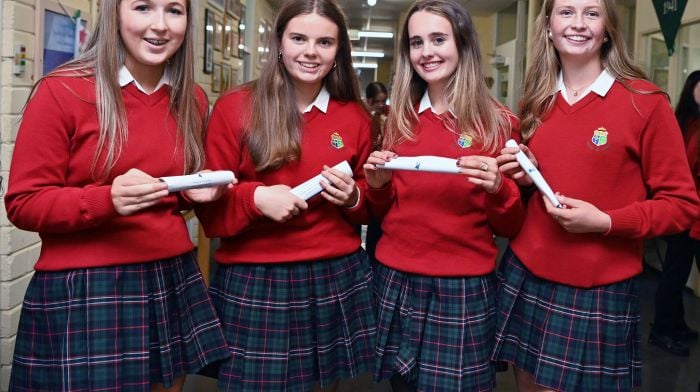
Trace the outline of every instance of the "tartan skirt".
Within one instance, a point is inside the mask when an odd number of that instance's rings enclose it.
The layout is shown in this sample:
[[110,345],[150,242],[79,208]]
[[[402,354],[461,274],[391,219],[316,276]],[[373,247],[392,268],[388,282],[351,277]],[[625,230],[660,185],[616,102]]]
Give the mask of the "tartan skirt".
[[641,367],[639,325],[640,321],[638,279],[634,278],[608,285],[589,288],[577,288],[541,279],[531,274],[509,248],[504,256],[498,272],[499,286],[496,343],[492,359],[510,363],[534,376],[535,383],[546,388],[565,391],[629,391],[641,386]]
[[220,317],[232,358],[221,365],[218,371],[218,386],[220,391],[263,391],[308,392],[316,383],[325,388],[340,379],[357,377],[361,373],[371,371],[374,359],[373,346],[376,328],[371,290],[372,274],[366,252],[360,250],[352,254],[335,259],[277,264],[220,264],[210,288],[213,303]]
[[195,373],[207,364],[230,357],[220,326],[193,255],[188,253],[174,258],[145,263],[55,272],[35,272],[28,287],[21,312],[11,373],[10,391],[115,391],[119,390],[150,391],[150,383],[163,383],[167,388],[173,384],[173,380],[188,373]]
[[421,391],[491,391],[495,386],[495,368],[490,359],[495,329],[495,274],[482,276],[457,278],[435,277],[407,274],[377,263],[375,267],[374,291],[378,304],[378,318],[375,376],[377,382],[390,377],[395,372],[400,373],[409,384]]

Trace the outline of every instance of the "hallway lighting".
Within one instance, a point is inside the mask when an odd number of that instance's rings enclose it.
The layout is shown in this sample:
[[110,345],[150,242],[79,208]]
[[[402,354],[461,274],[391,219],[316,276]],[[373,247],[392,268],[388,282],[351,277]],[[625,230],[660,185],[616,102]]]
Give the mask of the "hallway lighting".
[[365,68],[374,69],[378,68],[378,64],[376,63],[353,63],[353,67],[356,68]]
[[351,55],[355,57],[364,57],[383,58],[385,55],[385,53],[381,51],[353,51],[352,50]]
[[366,31],[365,31],[361,31],[357,34],[360,38],[364,37],[371,38],[393,38],[393,33],[389,32]]
[[376,5],[377,1],[378,0],[367,0],[367,4],[371,7],[375,5]]

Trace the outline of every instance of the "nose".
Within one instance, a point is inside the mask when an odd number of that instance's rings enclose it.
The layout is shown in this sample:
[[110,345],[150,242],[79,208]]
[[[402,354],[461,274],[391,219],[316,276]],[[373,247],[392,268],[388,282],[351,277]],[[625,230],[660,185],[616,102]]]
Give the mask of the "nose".
[[572,27],[576,28],[583,29],[586,27],[585,20],[585,16],[581,13],[577,13],[574,17],[572,24]]
[[151,25],[151,29],[157,31],[163,31],[167,30],[167,25],[165,17],[165,12],[155,12],[153,15],[153,19]]
[[427,43],[424,43],[421,49],[421,56],[427,58],[431,57],[434,55],[434,51],[431,44],[426,42]]
[[315,43],[311,40],[309,40],[305,46],[304,51],[304,55],[307,57],[311,58],[316,57],[317,53]]

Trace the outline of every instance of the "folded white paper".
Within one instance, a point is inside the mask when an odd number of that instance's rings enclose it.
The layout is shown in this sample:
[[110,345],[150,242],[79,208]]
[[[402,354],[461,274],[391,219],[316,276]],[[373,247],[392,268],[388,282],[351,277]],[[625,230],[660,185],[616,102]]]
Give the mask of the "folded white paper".
[[205,172],[188,175],[162,177],[158,180],[165,182],[168,186],[168,191],[173,192],[185,190],[189,189],[209,187],[227,184],[235,180],[235,176],[233,172],[224,170],[220,171]]
[[[290,193],[292,193],[300,198],[307,200],[321,192],[323,189],[319,181],[328,181],[320,174],[293,188]],[[343,161],[333,167],[333,168],[351,176],[353,175],[352,169],[347,161]]]
[[406,170],[458,174],[460,169],[457,165],[457,160],[455,159],[436,156],[416,156],[412,157],[397,157],[382,165],[378,165],[376,166],[383,169],[398,170]]
[[[557,199],[554,192],[536,167],[532,163],[522,150],[516,154],[516,160],[525,172],[532,180],[536,186],[549,200],[552,204],[558,208],[562,208],[563,207]],[[518,143],[511,139],[506,142],[506,147],[515,148],[519,148]]]

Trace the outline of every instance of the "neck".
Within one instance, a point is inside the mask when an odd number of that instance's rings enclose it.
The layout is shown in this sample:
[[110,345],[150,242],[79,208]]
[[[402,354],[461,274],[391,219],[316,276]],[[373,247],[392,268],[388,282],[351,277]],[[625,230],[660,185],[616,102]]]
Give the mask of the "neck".
[[321,83],[317,84],[295,83],[295,90],[297,106],[300,112],[307,108],[315,99],[318,95],[322,87]]
[[602,64],[598,61],[588,62],[584,64],[562,61],[562,73],[564,85],[569,89],[576,91],[584,89],[592,84],[600,75],[603,70]]
[[149,93],[153,91],[163,75],[165,68],[165,64],[150,67],[140,66],[134,66],[127,63],[125,65],[136,81]]
[[432,106],[432,110],[437,114],[441,114],[448,110],[448,104],[446,98],[444,94],[444,86],[428,85],[428,94]]

